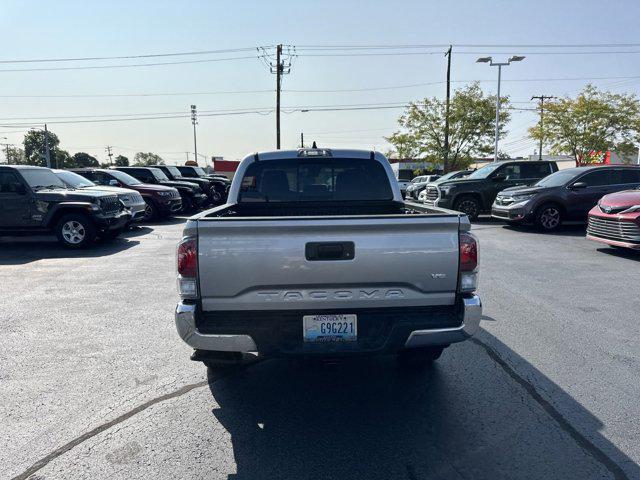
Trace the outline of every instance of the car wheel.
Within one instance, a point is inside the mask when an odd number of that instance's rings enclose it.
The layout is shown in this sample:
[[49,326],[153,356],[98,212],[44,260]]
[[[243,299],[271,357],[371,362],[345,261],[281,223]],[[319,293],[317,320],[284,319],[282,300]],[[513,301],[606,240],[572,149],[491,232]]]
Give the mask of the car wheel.
[[182,202],[182,207],[181,212],[184,213],[190,212],[194,209],[194,205],[191,199],[187,197],[183,197]]
[[155,220],[158,216],[158,212],[156,207],[152,200],[148,199],[145,199],[145,209],[144,213],[143,220],[147,222]]
[[398,363],[402,368],[409,369],[423,369],[432,365],[441,355],[445,347],[446,346],[436,346],[432,347],[426,347],[403,350],[398,353]]
[[215,204],[220,203],[221,199],[222,199],[222,195],[218,192],[214,190],[212,190],[212,199]]
[[96,236],[96,229],[91,219],[83,214],[80,213],[76,214],[68,214],[61,217],[56,226],[56,234],[59,241],[65,246],[69,248],[84,248],[94,240]]
[[469,220],[473,221],[477,220],[480,212],[480,205],[477,199],[471,196],[464,196],[456,201],[454,208],[456,210],[464,213],[468,216]]
[[537,228],[542,231],[549,232],[557,230],[562,222],[562,212],[560,208],[557,204],[549,203],[543,205],[536,210],[535,219],[535,223]]

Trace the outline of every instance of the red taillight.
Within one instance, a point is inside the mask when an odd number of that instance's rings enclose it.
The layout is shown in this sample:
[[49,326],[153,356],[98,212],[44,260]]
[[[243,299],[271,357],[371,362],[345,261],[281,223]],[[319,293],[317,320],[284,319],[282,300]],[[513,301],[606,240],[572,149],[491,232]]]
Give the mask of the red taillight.
[[471,234],[465,233],[461,233],[459,237],[459,255],[460,271],[465,272],[472,271],[478,266],[478,248],[476,239]]
[[195,278],[197,275],[197,240],[194,238],[187,238],[180,242],[177,249],[177,266],[178,274],[184,277],[188,277]]

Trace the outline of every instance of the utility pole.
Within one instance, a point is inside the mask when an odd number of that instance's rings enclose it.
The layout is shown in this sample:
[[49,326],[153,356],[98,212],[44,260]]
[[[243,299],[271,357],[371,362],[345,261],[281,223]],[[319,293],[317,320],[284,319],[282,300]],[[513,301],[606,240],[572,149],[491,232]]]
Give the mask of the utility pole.
[[113,165],[112,158],[111,146],[106,146],[107,156],[108,154],[109,160],[109,165],[111,166]]
[[446,89],[446,102],[445,125],[444,150],[443,173],[448,173],[449,169],[449,128],[450,106],[450,81],[451,65],[452,45],[450,45],[448,50],[444,55],[448,57],[447,60]]
[[296,55],[294,46],[278,44],[276,47],[275,64],[272,55],[269,51],[270,47],[257,47],[258,52],[261,52],[259,57],[270,70],[271,73],[276,75],[276,148],[280,150],[281,146],[281,94],[283,75],[289,74],[291,70],[292,60]]
[[47,168],[51,168],[50,151],[49,141],[47,125],[46,123],[44,126],[45,127],[44,132],[45,130],[45,159]]
[[197,143],[196,135],[197,115],[196,105],[191,105],[191,119],[193,126],[194,149],[195,159],[197,165],[198,160]]
[[280,135],[280,110],[281,88],[281,84],[282,66],[281,62],[282,50],[282,44],[278,44],[276,51],[276,137],[277,135],[276,143],[276,147],[278,150],[281,148]]
[[531,96],[531,100],[537,99],[540,100],[540,138],[539,157],[540,162],[542,159],[543,137],[544,137],[544,103],[545,99],[553,99],[557,97],[551,96],[541,95],[539,96]]
[[498,80],[496,101],[495,130],[494,155],[494,162],[498,162],[498,152],[499,130],[499,115],[501,103],[500,93],[501,79],[501,70],[503,66],[507,66],[514,62],[519,62],[526,58],[524,56],[514,55],[505,62],[494,62],[492,57],[481,57],[476,60],[477,63],[488,63],[492,66],[498,66]]
[[301,148],[305,148],[304,145],[304,134],[302,131],[300,135],[301,137]]

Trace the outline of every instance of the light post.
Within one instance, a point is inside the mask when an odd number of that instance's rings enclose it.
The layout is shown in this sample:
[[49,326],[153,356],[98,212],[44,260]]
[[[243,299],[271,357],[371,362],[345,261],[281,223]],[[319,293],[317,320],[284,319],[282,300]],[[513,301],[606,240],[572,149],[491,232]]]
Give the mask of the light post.
[[499,115],[501,100],[500,101],[501,70],[502,66],[507,66],[514,62],[522,61],[525,57],[523,56],[518,56],[514,55],[505,62],[494,62],[492,57],[481,57],[476,60],[477,63],[488,63],[492,66],[498,66],[498,82],[496,102],[495,131],[494,161],[497,162],[498,158],[499,121]]
[[194,149],[194,158],[197,165],[198,160],[197,143],[196,135],[197,115],[197,110],[196,105],[191,105],[191,119],[193,126]]

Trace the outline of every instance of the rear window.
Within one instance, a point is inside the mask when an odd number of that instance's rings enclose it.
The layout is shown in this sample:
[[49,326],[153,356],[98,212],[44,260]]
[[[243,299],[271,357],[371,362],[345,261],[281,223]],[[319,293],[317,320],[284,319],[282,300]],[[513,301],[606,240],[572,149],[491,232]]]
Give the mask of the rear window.
[[393,200],[393,195],[386,172],[381,164],[375,160],[367,159],[328,158],[320,159],[297,159],[290,159],[259,161],[250,165],[242,180],[239,198],[239,202],[281,202],[354,201]]

